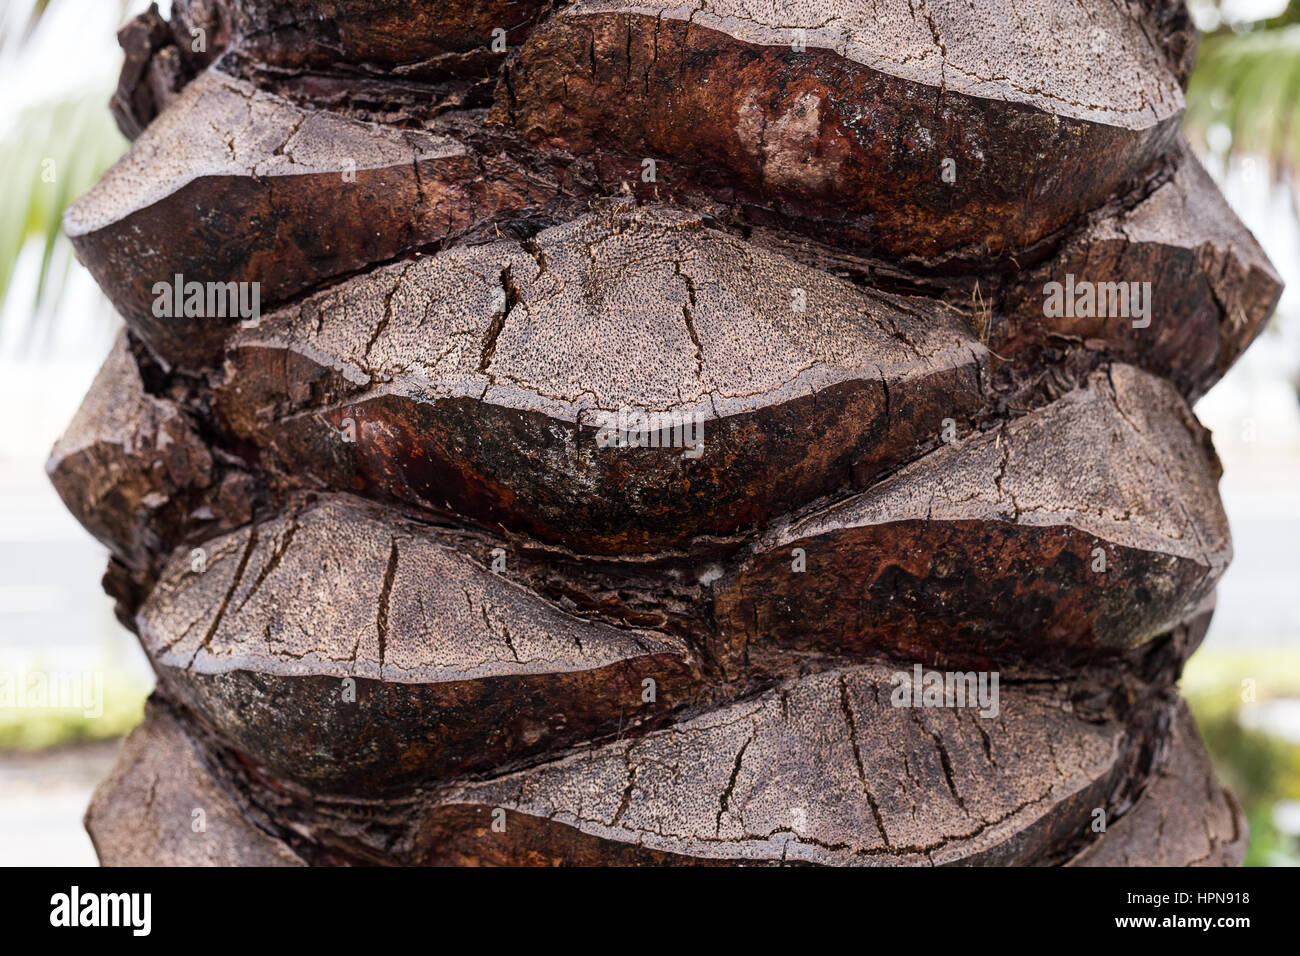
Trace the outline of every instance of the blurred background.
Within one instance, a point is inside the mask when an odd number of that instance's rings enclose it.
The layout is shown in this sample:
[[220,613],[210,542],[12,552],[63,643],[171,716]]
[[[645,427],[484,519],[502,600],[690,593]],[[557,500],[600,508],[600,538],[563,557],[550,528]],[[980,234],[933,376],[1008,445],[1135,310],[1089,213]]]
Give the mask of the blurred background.
[[[9,176],[0,204],[0,675],[91,674],[102,680],[102,714],[96,708],[0,705],[0,865],[93,865],[96,858],[80,823],[93,786],[110,770],[120,737],[138,721],[153,677],[133,637],[118,624],[99,585],[107,552],[69,516],[44,476],[45,457],[79,404],[114,338],[118,320],[59,232],[62,210],[127,148],[106,108],[122,60],[114,35],[119,23],[148,7],[139,0],[0,0],[0,166]],[[1190,662],[1182,685],[1222,779],[1242,801],[1253,829],[1247,865],[1300,864],[1300,157],[1300,0],[1193,0],[1191,8],[1205,36],[1189,92],[1187,130],[1198,153],[1288,284],[1277,313],[1259,341],[1195,410],[1214,436],[1225,470],[1221,490],[1234,534],[1236,556],[1220,587],[1218,609],[1206,642]]]

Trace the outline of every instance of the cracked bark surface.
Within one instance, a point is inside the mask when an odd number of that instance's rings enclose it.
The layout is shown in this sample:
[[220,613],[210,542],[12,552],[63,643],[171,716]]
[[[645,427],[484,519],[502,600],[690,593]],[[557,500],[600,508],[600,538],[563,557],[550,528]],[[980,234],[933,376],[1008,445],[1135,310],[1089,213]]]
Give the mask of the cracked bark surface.
[[554,5],[552,0],[287,0],[179,0],[173,9],[217,6],[231,27],[233,42],[268,65],[287,70],[324,70],[340,68],[360,72],[391,73],[398,76],[429,79],[447,75],[493,74],[505,54],[492,48],[496,29],[508,49],[522,41],[541,12]]
[[[782,5],[779,22],[771,22],[772,5],[747,2],[652,4],[579,0],[536,29],[509,68],[510,116],[526,140],[597,157],[610,181],[639,179],[643,157],[662,159],[665,189],[689,182],[710,190],[731,190],[790,219],[806,217],[888,257],[954,255],[985,259],[1031,244],[1135,181],[1170,147],[1182,106],[1182,89],[1154,40],[1119,5],[1054,2],[983,4],[978,12],[959,2],[861,4],[824,0]],[[955,182],[940,179],[943,160],[955,162]],[[1052,167],[1024,161],[1027,143]]]
[[[1105,216],[1073,235],[1054,259],[1032,271],[1008,292],[1001,313],[993,319],[989,347],[1012,362],[1026,362],[1048,342],[1074,341],[1167,377],[1193,400],[1205,392],[1255,339],[1276,306],[1283,283],[1252,235],[1239,221],[1186,143],[1180,144],[1178,165],[1171,178],[1133,208]],[[1043,286],[1050,282],[1063,282],[1066,274],[1096,284],[1150,281],[1148,328],[1113,309],[1111,315],[1044,317]]]
[[[1077,715],[1051,688],[1003,693],[1000,716],[984,722],[969,711],[900,709],[888,703],[897,681],[886,666],[865,666],[809,675],[634,740],[620,741],[488,780],[456,783],[414,802],[388,852],[405,865],[609,863],[663,865],[739,863],[764,864],[882,865],[1009,864],[1031,860],[1086,827],[1091,807],[1105,801],[1121,762],[1123,726],[1102,714]],[[337,806],[302,825],[321,828],[310,836],[340,851],[366,856],[366,839],[349,835],[345,821],[363,809]],[[504,811],[504,830],[491,826],[496,810]]]
[[[174,555],[137,619],[139,634],[169,695],[198,714],[241,751],[273,772],[322,791],[370,795],[397,791],[415,781],[480,771],[558,748],[660,724],[701,690],[698,668],[681,639],[640,629],[618,628],[568,615],[533,592],[490,571],[492,541],[467,549],[467,539],[398,520],[395,515],[345,499],[328,499],[294,508],[289,514],[205,543],[206,565],[196,573],[188,549]],[[646,701],[646,679],[654,686]]]
[[[733,535],[816,498],[865,483],[937,439],[945,418],[971,419],[984,403],[986,351],[967,334],[958,313],[941,305],[883,295],[790,263],[670,208],[610,209],[541,232],[530,240],[464,248],[371,272],[274,315],[233,340],[216,406],[236,435],[268,452],[275,469],[294,479],[439,508],[586,551],[616,553],[678,546],[699,535]],[[702,449],[602,447],[597,438],[622,408],[664,415],[678,431],[698,417],[705,436]],[[802,292],[804,312],[791,310],[792,288]],[[350,421],[357,440],[343,441]]]
[[507,159],[485,160],[450,136],[376,126],[320,110],[308,110],[212,69],[193,81],[90,191],[68,209],[63,224],[81,259],[137,334],[168,364],[200,369],[220,354],[221,344],[242,318],[231,304],[228,318],[203,313],[159,317],[157,284],[183,275],[185,282],[258,283],[261,307],[273,306],[326,282],[418,248],[435,245],[480,222],[545,201],[555,193],[546,183],[533,181]]
[[[772,641],[793,648],[876,650],[970,666],[988,666],[1023,653],[1067,655],[1071,649],[1135,646],[1173,627],[1209,594],[1231,558],[1230,536],[1216,487],[1219,469],[1207,436],[1170,384],[1126,366],[1116,365],[1091,377],[1086,386],[1006,426],[936,450],[859,495],[779,523],[754,545],[750,554],[714,586],[720,660],[742,657],[751,642]],[[804,553],[807,571],[790,574],[794,549]],[[1028,632],[1017,622],[1035,621]]]
[[[168,22],[152,9],[122,29],[126,60],[113,108],[133,148],[65,217],[77,251],[128,325],[48,467],[67,506],[114,554],[104,581],[160,676],[155,697],[86,818],[102,862],[119,865],[1233,865],[1246,848],[1241,811],[1213,777],[1175,683],[1204,634],[1231,550],[1212,443],[1189,409],[1256,337],[1280,295],[1279,277],[1177,134],[1196,37],[1182,2],[914,1],[789,3],[592,0],[178,0]],[[1068,277],[1104,291],[1150,282],[1149,325],[1120,310],[1051,314],[1047,290]],[[176,281],[258,286],[259,316],[155,308]],[[602,443],[618,414],[702,423],[702,447],[683,429],[664,447]],[[999,686],[997,701],[932,701],[922,693],[932,679]]]
[[1133,809],[1067,864],[1088,867],[1145,866],[1234,866],[1245,854],[1248,835],[1243,812],[1230,792],[1219,785],[1200,740],[1195,722],[1185,704],[1180,705],[1169,756],[1156,773]]
[[212,452],[178,405],[148,393],[124,335],[120,335],[77,414],[51,452],[46,471],[70,512],[128,568],[141,573],[155,567],[158,557],[184,539],[238,527],[252,518],[253,478]]
[[[302,866],[305,862],[288,846],[249,821],[238,802],[210,775],[190,736],[174,718],[169,707],[155,698],[147,703],[144,720],[128,737],[114,772],[97,789],[86,815],[86,826],[103,866]],[[195,829],[201,818],[203,830]]]

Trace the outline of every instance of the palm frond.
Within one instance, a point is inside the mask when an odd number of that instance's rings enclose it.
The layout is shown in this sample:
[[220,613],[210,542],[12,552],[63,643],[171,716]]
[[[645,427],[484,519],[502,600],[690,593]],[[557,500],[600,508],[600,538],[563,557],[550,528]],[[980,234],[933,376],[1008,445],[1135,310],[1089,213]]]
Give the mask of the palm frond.
[[0,153],[0,166],[9,176],[9,187],[0,193],[0,304],[5,300],[18,256],[30,240],[42,244],[41,274],[32,311],[36,311],[48,296],[58,297],[62,284],[51,280],[49,272],[56,243],[60,240],[62,212],[77,196],[84,192],[125,149],[126,141],[117,130],[106,107],[107,93],[100,91],[83,97],[27,110],[6,134]]
[[1227,152],[1247,152],[1264,157],[1277,172],[1292,173],[1300,156],[1300,24],[1240,33],[1224,32],[1205,36],[1187,94],[1186,131],[1196,141],[1207,146],[1207,134],[1220,124],[1232,134]]

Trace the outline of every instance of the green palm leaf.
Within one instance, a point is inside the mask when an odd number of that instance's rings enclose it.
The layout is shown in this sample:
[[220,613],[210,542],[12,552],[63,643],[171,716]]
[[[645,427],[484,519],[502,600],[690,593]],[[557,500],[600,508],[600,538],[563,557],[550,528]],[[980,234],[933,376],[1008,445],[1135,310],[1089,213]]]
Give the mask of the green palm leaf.
[[1187,93],[1186,131],[1204,145],[1208,131],[1217,124],[1223,124],[1232,134],[1230,152],[1247,152],[1265,157],[1279,173],[1292,173],[1300,154],[1300,24],[1240,33],[1218,33],[1205,37]]
[[118,131],[106,107],[107,94],[98,92],[81,98],[30,109],[20,117],[0,148],[0,169],[5,169],[10,187],[0,193],[0,303],[6,298],[18,257],[30,240],[41,242],[41,272],[33,311],[52,295],[56,300],[63,285],[48,274],[56,244],[61,240],[61,220],[64,209],[93,183],[124,150],[127,143]]

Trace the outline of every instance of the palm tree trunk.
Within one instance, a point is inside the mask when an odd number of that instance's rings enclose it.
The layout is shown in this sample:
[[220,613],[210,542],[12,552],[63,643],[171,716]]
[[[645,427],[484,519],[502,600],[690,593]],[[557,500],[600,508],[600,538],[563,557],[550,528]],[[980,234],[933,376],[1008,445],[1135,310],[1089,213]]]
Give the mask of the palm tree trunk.
[[739,0],[649,8],[630,3],[180,0],[167,23],[153,10],[121,32],[128,60],[113,107],[133,150],[68,211],[64,228],[128,326],[49,467],[66,504],[114,553],[105,583],[157,670],[158,691],[86,820],[105,864],[1237,864],[1247,839],[1240,809],[1216,781],[1174,683],[1205,632],[1231,548],[1212,444],[1189,408],[1257,335],[1281,293],[1275,271],[1181,140],[1179,126],[1195,37],[1182,3],[1041,3],[1030,21],[1002,3],[815,4],[770,23]]

